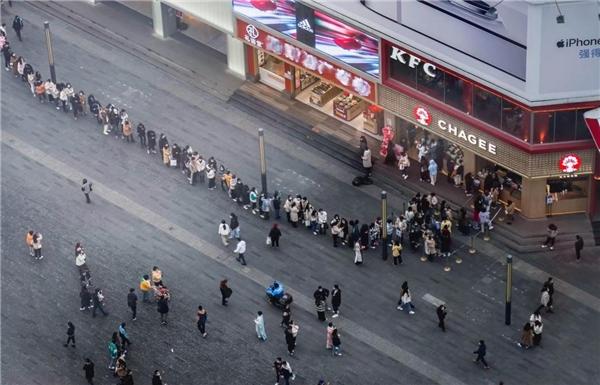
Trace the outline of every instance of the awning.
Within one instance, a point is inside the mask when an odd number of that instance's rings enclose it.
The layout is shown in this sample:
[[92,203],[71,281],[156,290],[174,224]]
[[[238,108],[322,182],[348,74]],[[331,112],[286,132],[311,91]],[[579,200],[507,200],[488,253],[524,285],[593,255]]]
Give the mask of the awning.
[[593,139],[598,150],[600,151],[600,108],[596,108],[596,109],[588,111],[584,113],[584,118],[587,126]]

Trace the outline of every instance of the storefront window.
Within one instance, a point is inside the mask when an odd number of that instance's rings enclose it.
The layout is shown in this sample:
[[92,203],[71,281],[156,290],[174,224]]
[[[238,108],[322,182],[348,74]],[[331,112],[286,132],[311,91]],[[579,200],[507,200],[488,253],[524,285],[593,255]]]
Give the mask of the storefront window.
[[473,92],[474,96],[474,116],[482,120],[495,127],[500,127],[501,113],[501,98],[491,93],[479,88],[475,87]]
[[389,71],[390,73],[390,77],[395,80],[413,88],[416,88],[416,84],[417,68],[411,68],[407,65],[400,62],[396,60],[390,60],[390,67]]
[[591,139],[591,135],[587,126],[584,119],[583,115],[586,110],[582,109],[576,111],[576,140],[589,140]]
[[533,144],[541,144],[551,142],[553,141],[554,121],[554,113],[550,112],[538,112],[534,114],[534,129],[532,141]]
[[452,75],[448,73],[445,73],[445,102],[450,105],[468,114],[472,114],[473,89],[472,84]]
[[588,177],[579,177],[575,178],[568,178],[550,179],[546,181],[549,188],[550,193],[554,195],[554,198],[558,201],[566,199],[570,199],[583,198],[587,197],[588,181]]
[[526,142],[530,141],[530,119],[531,115],[530,111],[525,110],[515,104],[514,104],[504,99],[502,101],[502,130]]
[[444,100],[444,72],[440,71],[436,71],[436,76],[434,77],[429,76],[423,69],[423,65],[419,65],[417,69],[417,89],[422,92],[430,96],[443,102]]
[[575,140],[576,136],[575,122],[576,120],[576,113],[575,109],[570,111],[557,111],[555,114],[555,123],[554,136],[552,140],[554,142],[566,141],[570,141]]

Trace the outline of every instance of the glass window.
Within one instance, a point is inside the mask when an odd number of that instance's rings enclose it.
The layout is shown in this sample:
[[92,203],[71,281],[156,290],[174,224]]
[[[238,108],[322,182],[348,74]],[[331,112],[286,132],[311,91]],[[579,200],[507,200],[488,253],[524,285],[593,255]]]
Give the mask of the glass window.
[[573,178],[547,179],[547,184],[550,192],[558,201],[566,199],[584,198],[587,197],[588,181],[589,177],[577,177]]
[[535,112],[534,115],[534,129],[532,141],[533,144],[541,144],[546,143],[553,142],[554,124],[554,112]]
[[475,117],[480,119],[495,127],[500,128],[501,112],[501,98],[480,88],[474,87],[473,96],[474,94],[473,107],[473,113]]
[[576,110],[571,110],[569,111],[558,111],[555,113],[555,117],[554,142],[569,141],[575,140],[576,136],[576,127],[575,123],[576,117]]
[[528,143],[530,139],[530,124],[531,112],[523,109],[510,101],[502,99],[502,130]]
[[583,116],[584,112],[588,109],[581,109],[576,111],[576,140],[589,140],[591,139],[591,135],[588,129]]
[[417,89],[422,92],[432,97],[441,101],[444,101],[444,71],[436,71],[436,76],[432,77],[426,74],[421,65],[419,65],[417,69]]
[[473,89],[472,84],[452,75],[448,73],[445,73],[445,102],[450,105],[468,114],[472,114],[472,93]]
[[[411,68],[406,64],[404,64],[396,60],[388,59],[390,65],[389,72],[389,76],[393,79],[409,86],[416,89],[416,84],[417,68]],[[388,53],[388,58],[391,53],[391,47]]]

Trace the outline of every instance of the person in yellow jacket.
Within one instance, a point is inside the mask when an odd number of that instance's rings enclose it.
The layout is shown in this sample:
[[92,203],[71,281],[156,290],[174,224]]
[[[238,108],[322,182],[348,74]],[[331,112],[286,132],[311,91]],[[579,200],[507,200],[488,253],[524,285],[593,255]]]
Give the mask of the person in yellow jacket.
[[168,144],[165,144],[162,149],[162,151],[163,163],[168,167],[170,167],[170,162],[171,152],[170,148]]
[[393,263],[395,265],[402,264],[402,256],[401,258],[402,247],[398,240],[394,240],[392,245],[392,249]]
[[142,298],[143,302],[150,302],[149,299],[151,294],[153,290],[153,288],[148,275],[146,274],[140,282],[139,286],[140,290],[142,293]]

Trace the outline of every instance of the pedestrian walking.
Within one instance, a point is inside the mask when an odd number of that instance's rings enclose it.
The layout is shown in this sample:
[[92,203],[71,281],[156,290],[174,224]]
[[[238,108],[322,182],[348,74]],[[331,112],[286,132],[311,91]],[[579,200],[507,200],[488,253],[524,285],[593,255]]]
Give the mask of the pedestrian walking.
[[542,307],[538,307],[530,316],[530,317],[529,321],[531,326],[533,327],[536,321],[543,322],[542,319],[540,312],[541,308]]
[[20,42],[21,40],[22,42],[22,37],[21,32],[24,27],[24,23],[23,19],[19,16],[15,15],[12,26]]
[[549,247],[551,251],[552,250],[554,249],[555,240],[558,234],[558,229],[556,225],[552,223],[548,225],[547,232],[547,236],[545,241],[542,245],[541,247],[544,248]]
[[85,374],[86,381],[87,381],[89,385],[93,385],[93,379],[95,374],[94,371],[94,363],[89,359],[91,358],[86,358],[83,366],[83,370]]
[[288,361],[283,361],[282,364],[282,375],[284,379],[285,383],[285,385],[289,385],[289,383],[290,379],[294,380],[295,376],[290,365]]
[[285,334],[285,338],[289,356],[293,356],[295,352],[296,337],[294,334],[294,325],[292,320],[291,319],[287,327],[284,332]]
[[402,285],[401,289],[400,298],[398,302],[397,310],[404,310],[405,308],[409,310],[409,314],[415,314],[414,310],[415,306],[412,303],[412,301],[409,288],[408,287],[407,281],[405,281]]
[[447,314],[447,310],[446,305],[442,304],[437,307],[436,311],[438,319],[438,326],[443,330],[441,331],[446,332],[445,321],[445,319]]
[[262,311],[258,311],[257,316],[254,320],[255,325],[255,329],[257,334],[258,339],[262,341],[266,341],[267,337],[265,328],[264,319]]
[[157,303],[157,310],[160,314],[160,317],[161,325],[167,325],[168,314],[169,310],[168,296],[164,294],[163,294],[159,296]]
[[154,370],[153,376],[152,379],[152,385],[163,385],[163,383],[161,375],[159,370]]
[[229,237],[229,239],[240,239],[240,227],[238,218],[234,213],[230,213],[230,222],[229,226],[231,231]]
[[140,290],[142,294],[142,301],[146,303],[150,302],[149,297],[150,299],[150,295],[152,292],[152,283],[150,282],[150,278],[148,274],[142,276],[142,278],[139,285]]
[[580,235],[576,235],[576,240],[574,246],[575,246],[576,260],[579,261],[581,257],[581,251],[583,250],[584,246],[584,242],[581,236]]
[[543,323],[540,321],[535,321],[532,329],[533,331],[533,344],[534,346],[538,346],[541,344],[543,328]]
[[394,240],[392,244],[392,248],[393,264],[396,265],[402,265],[403,261],[401,255],[402,251],[402,247],[399,241],[400,240]]
[[526,322],[523,327],[520,341],[517,345],[525,349],[529,349],[533,344],[533,329],[530,323],[531,322]]
[[279,228],[277,223],[274,223],[268,235],[269,240],[270,238],[270,243],[271,247],[279,247],[279,240],[282,234]]
[[478,346],[477,350],[472,353],[477,355],[476,359],[472,360],[476,363],[477,363],[481,361],[483,364],[485,369],[489,369],[489,365],[487,363],[485,359],[486,351],[486,346],[484,340],[480,340]]
[[91,203],[90,196],[89,196],[93,190],[92,189],[92,183],[90,182],[85,178],[82,181],[82,185],[81,190],[84,194],[86,199],[86,203]]
[[121,348],[123,351],[127,351],[127,349],[131,344],[131,343],[128,337],[128,333],[126,329],[126,324],[127,323],[123,322],[119,325],[118,330],[119,336],[121,340]]
[[372,157],[370,149],[366,148],[363,152],[361,158],[364,171],[366,176],[371,176],[373,166],[372,163]]
[[540,302],[542,307],[546,309],[546,313],[553,313],[552,305],[551,300],[551,296],[550,296],[548,287],[544,286],[541,291],[541,297]]
[[44,258],[42,254],[42,244],[41,242],[43,238],[41,233],[35,233],[33,236],[32,241],[32,245],[34,253],[34,258],[38,260],[40,260]]
[[332,322],[329,322],[329,323],[326,329],[326,349],[330,350],[333,349],[332,335],[335,328]]
[[332,334],[332,346],[333,344],[332,354],[335,356],[340,356],[342,355],[341,350],[341,342],[338,330],[337,328],[334,328]]
[[197,315],[197,326],[203,338],[206,338],[207,335],[205,327],[206,327],[207,315],[207,310],[203,308],[204,307],[200,305],[198,306]]
[[231,296],[232,294],[232,290],[228,285],[228,281],[229,280],[225,279],[221,281],[219,286],[222,298],[222,303],[223,307],[228,305],[228,300]]
[[338,284],[334,284],[334,287],[331,294],[332,298],[331,297],[331,302],[333,313],[332,317],[336,319],[339,315],[339,307],[341,306],[342,294]]
[[81,285],[80,296],[80,311],[85,311],[83,310],[89,309],[93,307],[92,298],[92,296],[88,290],[87,286],[84,284],[85,285]]
[[282,377],[282,368],[283,362],[281,357],[277,357],[273,365],[273,368],[275,372],[276,380],[275,385],[279,385],[280,378]]
[[62,346],[67,347],[68,347],[69,343],[71,343],[73,348],[75,348],[75,328],[74,324],[70,321],[68,321],[67,326],[68,326],[67,331],[66,333],[68,337],[66,343]]
[[138,298],[136,294],[135,295],[135,290],[134,288],[130,288],[127,297],[127,303],[132,312],[132,319],[134,322],[137,318],[137,302]]
[[246,253],[246,243],[243,239],[239,238],[239,240],[234,251],[234,254],[238,253],[238,257],[236,257],[236,260],[245,266],[246,262],[244,256],[245,251]]
[[356,265],[360,265],[363,263],[363,259],[362,254],[361,244],[359,240],[357,240],[354,244],[354,254],[355,252],[354,260],[354,264]]
[[438,170],[438,166],[435,160],[434,159],[430,159],[428,166],[429,176],[430,182],[432,186],[435,186],[437,178]]
[[108,369],[111,370],[115,370],[116,367],[115,367],[118,356],[118,344],[115,340],[115,338],[113,338],[108,344],[109,362]]
[[231,232],[229,225],[227,225],[226,221],[223,219],[219,225],[218,229],[218,233],[224,246],[228,246],[228,242],[229,236]]
[[33,239],[35,234],[33,230],[29,230],[26,235],[26,245],[28,246],[30,255],[32,257],[34,256]]
[[550,309],[549,308],[548,312],[553,313],[553,304],[554,284],[553,279],[552,277],[548,277],[547,281],[544,282],[543,287],[544,288],[546,288],[548,293],[549,297],[548,305]]
[[101,311],[104,316],[107,316],[108,314],[109,313],[104,310],[104,296],[101,289],[100,288],[96,288],[92,300],[93,298],[93,309],[92,316],[94,317],[96,316],[96,312],[97,310]]

